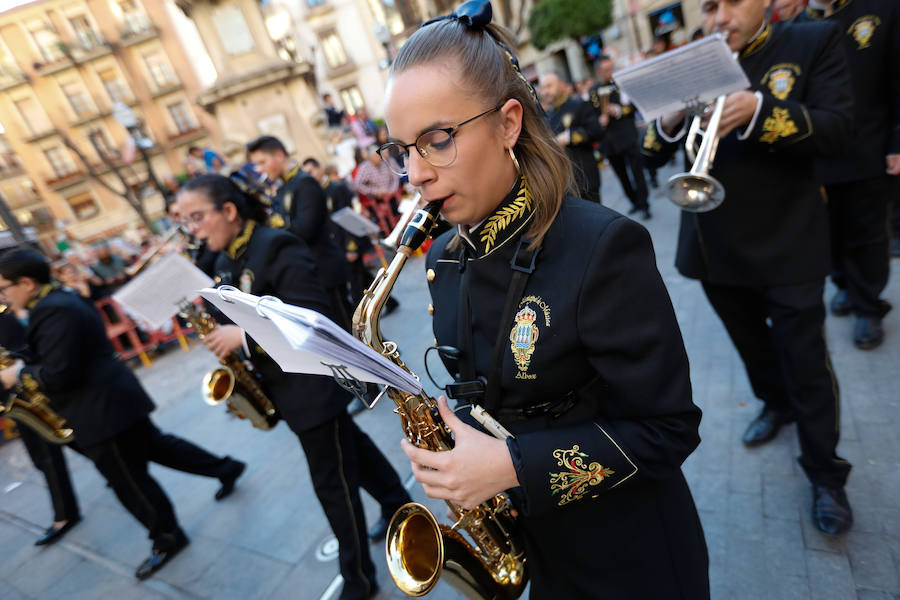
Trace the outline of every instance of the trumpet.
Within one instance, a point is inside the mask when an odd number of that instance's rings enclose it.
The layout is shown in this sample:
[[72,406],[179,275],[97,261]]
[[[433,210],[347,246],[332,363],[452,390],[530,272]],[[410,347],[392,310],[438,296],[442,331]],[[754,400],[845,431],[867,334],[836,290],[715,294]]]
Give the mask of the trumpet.
[[[685,147],[687,158],[693,163],[690,171],[677,174],[669,178],[666,189],[669,199],[684,210],[697,213],[710,211],[721,205],[725,197],[725,187],[715,178],[710,175],[709,171],[715,157],[719,140],[718,131],[726,97],[723,95],[718,97],[705,129],[701,130],[702,115],[695,116],[689,129]],[[696,140],[698,135],[703,137],[699,147],[695,149]]]

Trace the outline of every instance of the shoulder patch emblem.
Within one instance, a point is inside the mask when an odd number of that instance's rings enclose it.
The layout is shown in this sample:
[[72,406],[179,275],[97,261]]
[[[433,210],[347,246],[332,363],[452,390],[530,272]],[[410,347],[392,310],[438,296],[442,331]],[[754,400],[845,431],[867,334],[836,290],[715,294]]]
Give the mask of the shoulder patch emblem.
[[253,272],[249,269],[244,269],[239,279],[239,288],[242,292],[247,293],[251,293],[252,288],[255,277]]
[[780,63],[771,67],[760,80],[762,84],[767,85],[773,95],[780,100],[786,100],[790,94],[796,82],[796,78],[800,76],[802,72],[801,67],[794,63]]
[[510,347],[518,370],[514,379],[532,380],[537,378],[537,374],[527,372],[530,365],[532,356],[535,350],[535,345],[540,335],[540,331],[537,324],[538,318],[538,312],[529,305],[534,304],[542,314],[545,327],[550,328],[550,306],[538,296],[528,295],[520,303],[520,309],[514,317],[515,323],[509,335]]
[[853,22],[848,29],[847,33],[852,36],[858,45],[858,50],[866,49],[871,46],[871,40],[877,27],[881,24],[880,18],[875,15],[866,15]]

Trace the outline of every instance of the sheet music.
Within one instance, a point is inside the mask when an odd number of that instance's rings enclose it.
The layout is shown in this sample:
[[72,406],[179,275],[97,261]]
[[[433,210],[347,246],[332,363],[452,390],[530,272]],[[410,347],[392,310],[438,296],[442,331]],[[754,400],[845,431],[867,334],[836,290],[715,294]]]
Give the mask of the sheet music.
[[356,212],[350,207],[345,207],[331,215],[331,220],[353,235],[359,237],[364,237],[372,234],[376,234],[380,231],[377,225],[373,223],[363,216]]
[[613,74],[613,78],[621,90],[625,92],[641,113],[644,119],[648,121],[662,115],[684,109],[687,104],[693,103],[708,104],[721,95],[748,88],[750,83],[721,34],[706,37],[633,66],[621,70]]
[[170,252],[151,265],[112,295],[127,311],[154,328],[159,328],[178,312],[178,305],[185,300],[191,301],[199,295],[197,290],[207,287],[214,281],[178,252]]
[[352,336],[326,317],[312,310],[283,303],[276,298],[260,297],[231,288],[205,288],[198,293],[212,303],[259,344],[285,372],[332,375],[332,371],[327,364],[343,366],[353,376],[362,381],[385,384],[413,394],[421,392],[421,384],[415,377]]

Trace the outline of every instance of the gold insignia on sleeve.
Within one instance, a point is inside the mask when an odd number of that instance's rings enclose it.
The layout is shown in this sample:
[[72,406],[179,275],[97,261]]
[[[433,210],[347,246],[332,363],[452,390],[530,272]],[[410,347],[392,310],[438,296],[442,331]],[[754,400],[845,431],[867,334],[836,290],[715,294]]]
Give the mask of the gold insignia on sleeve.
[[270,215],[268,221],[268,225],[273,228],[278,229],[284,228],[286,224],[284,219],[281,214],[275,212]]
[[573,144],[579,144],[583,142],[585,137],[581,134],[577,132],[571,134],[570,138],[570,142]]
[[550,473],[550,487],[552,495],[561,495],[558,502],[558,506],[563,506],[573,501],[578,500],[585,496],[591,486],[595,486],[609,476],[615,473],[612,469],[604,467],[597,462],[592,462],[586,466],[584,459],[588,455],[580,451],[579,445],[575,445],[569,450],[555,449],[552,456],[557,459],[557,465],[563,467],[563,471],[556,473]]
[[662,148],[657,136],[655,123],[651,123],[648,127],[644,136],[643,143],[643,148],[657,152],[661,152]]
[[36,392],[39,388],[38,383],[30,373],[25,373],[21,375],[21,382],[23,387],[29,392]]
[[489,217],[481,230],[480,241],[485,244],[484,254],[488,254],[496,240],[498,233],[504,230],[512,221],[521,217],[531,210],[532,204],[532,198],[527,186],[521,186],[517,196],[514,201]]
[[881,23],[880,17],[873,15],[867,15],[857,19],[848,29],[847,33],[851,35],[858,44],[858,50],[869,48],[871,44],[871,39],[876,29]]
[[798,132],[799,131],[794,121],[790,117],[789,109],[777,107],[773,109],[772,115],[766,118],[762,126],[764,133],[760,138],[761,142],[772,144],[781,138],[785,138]]

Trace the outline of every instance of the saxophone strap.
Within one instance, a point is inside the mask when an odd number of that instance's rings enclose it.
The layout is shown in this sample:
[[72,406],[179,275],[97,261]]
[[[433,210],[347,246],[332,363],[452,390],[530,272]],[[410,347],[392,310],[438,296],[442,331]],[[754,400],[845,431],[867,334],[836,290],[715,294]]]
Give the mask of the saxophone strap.
[[[458,320],[458,340],[463,343],[459,359],[461,381],[447,386],[448,395],[456,399],[472,398],[474,402],[483,389],[483,406],[488,413],[493,414],[499,408],[503,358],[506,348],[508,335],[504,327],[511,319],[524,291],[530,276],[535,270],[537,257],[541,248],[540,243],[533,249],[529,248],[532,240],[523,235],[519,239],[517,248],[510,262],[512,274],[501,317],[490,370],[488,377],[476,377],[472,359],[474,346],[471,323],[471,314],[468,287],[469,272],[466,268],[466,250],[464,244],[460,254],[460,268],[462,272]],[[463,394],[454,395],[457,390]]]

